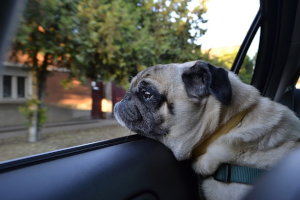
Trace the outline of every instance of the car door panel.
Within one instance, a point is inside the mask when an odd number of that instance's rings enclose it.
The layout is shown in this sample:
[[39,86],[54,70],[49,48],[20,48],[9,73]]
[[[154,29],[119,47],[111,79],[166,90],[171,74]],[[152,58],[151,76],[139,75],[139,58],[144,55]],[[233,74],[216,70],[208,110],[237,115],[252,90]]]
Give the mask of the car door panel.
[[141,197],[141,199],[170,199],[174,200],[179,199],[198,199],[197,179],[190,166],[190,162],[178,162],[173,155],[171,151],[161,144],[153,140],[147,139],[141,139],[116,145],[84,152],[55,159],[51,158],[38,163],[29,164],[10,170],[5,169],[0,175],[0,199],[44,199],[44,200],[57,199],[132,199]]

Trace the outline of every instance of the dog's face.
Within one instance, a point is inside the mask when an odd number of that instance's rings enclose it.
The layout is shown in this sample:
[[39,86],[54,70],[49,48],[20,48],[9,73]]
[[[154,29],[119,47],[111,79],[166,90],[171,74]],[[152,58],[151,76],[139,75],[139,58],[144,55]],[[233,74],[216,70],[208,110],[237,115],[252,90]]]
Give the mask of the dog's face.
[[230,82],[228,76],[228,72],[222,68],[217,68],[207,63],[200,61],[195,61],[181,64],[158,65],[150,67],[136,75],[132,80],[130,88],[124,97],[123,100],[116,104],[114,111],[114,115],[120,124],[139,134],[162,141],[165,137],[181,137],[182,134],[187,134],[199,121],[205,109],[209,96],[213,99],[211,103],[218,108],[221,105],[229,105],[231,101],[232,91]]

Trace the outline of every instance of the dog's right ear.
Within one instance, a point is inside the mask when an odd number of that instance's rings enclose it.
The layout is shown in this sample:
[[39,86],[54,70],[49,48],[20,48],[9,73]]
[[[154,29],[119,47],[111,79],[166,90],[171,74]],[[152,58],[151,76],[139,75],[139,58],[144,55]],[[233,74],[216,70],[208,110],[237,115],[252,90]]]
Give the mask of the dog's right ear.
[[222,104],[226,105],[230,104],[232,94],[232,90],[230,82],[228,77],[228,73],[225,69],[216,67],[208,63],[203,62],[198,60],[195,64],[182,74],[182,79],[185,85],[186,90],[189,97],[199,102],[202,98],[210,94],[216,97]]

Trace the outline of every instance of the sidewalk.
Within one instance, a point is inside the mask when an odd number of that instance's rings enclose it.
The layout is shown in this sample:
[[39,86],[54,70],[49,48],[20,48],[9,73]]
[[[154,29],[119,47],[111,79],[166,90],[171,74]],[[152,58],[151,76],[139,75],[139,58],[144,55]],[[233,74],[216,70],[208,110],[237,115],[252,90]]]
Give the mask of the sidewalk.
[[[119,123],[114,119],[92,119],[90,120],[72,121],[66,122],[62,122],[49,124],[45,124],[41,131],[41,134],[58,132],[59,131],[81,130],[85,129],[103,127],[101,126],[116,125]],[[13,127],[6,127],[0,128],[0,139],[13,138],[11,137],[26,136],[28,133],[28,129],[24,126],[17,126]]]

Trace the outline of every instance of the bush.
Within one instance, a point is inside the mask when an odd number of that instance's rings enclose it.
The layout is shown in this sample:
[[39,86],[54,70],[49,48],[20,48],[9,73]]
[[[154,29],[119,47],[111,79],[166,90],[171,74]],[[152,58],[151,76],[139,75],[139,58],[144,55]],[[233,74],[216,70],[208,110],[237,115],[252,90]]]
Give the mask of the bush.
[[34,119],[35,115],[36,112],[37,116],[37,122],[38,128],[41,128],[44,123],[46,122],[47,118],[46,113],[47,109],[46,107],[42,108],[40,108],[41,103],[42,102],[37,99],[33,98],[32,99],[28,99],[25,106],[21,106],[19,107],[19,111],[27,120],[27,124],[26,122],[27,127],[31,127],[33,125],[32,123]]

